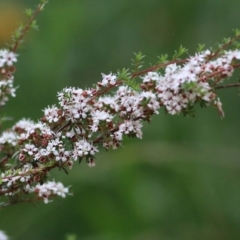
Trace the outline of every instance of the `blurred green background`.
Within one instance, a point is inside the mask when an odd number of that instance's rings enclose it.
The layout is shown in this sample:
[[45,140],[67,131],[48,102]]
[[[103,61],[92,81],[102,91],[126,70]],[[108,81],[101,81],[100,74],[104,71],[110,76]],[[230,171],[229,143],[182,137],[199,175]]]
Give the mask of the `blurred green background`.
[[[55,199],[53,203],[32,205],[28,204],[20,204],[3,209],[0,214],[0,229],[4,230],[13,240],[41,240],[45,239],[54,240],[66,239],[66,234],[74,234],[81,240],[116,240],[120,239],[143,240],[155,239],[168,240],[210,240],[240,239],[240,150],[239,146],[240,130],[239,124],[240,116],[240,102],[237,89],[219,90],[226,116],[221,120],[215,108],[197,109],[196,118],[185,118],[181,116],[168,116],[162,111],[154,117],[151,124],[145,124],[143,140],[133,139],[126,139],[124,147],[116,151],[102,152],[97,156],[97,166],[91,170],[86,164],[76,165],[69,175],[56,171],[51,174],[52,178],[62,181],[66,186],[71,185],[73,194],[65,199]],[[10,101],[3,111],[14,118],[14,122],[7,123],[4,127],[8,127],[23,117],[38,120],[42,115],[42,109],[48,105],[56,103],[56,93],[66,86],[87,87],[101,79],[101,73],[115,72],[124,67],[128,68],[134,52],[142,51],[147,57],[145,63],[153,63],[157,60],[156,56],[165,53],[172,54],[181,44],[190,49],[190,53],[194,53],[198,43],[205,43],[209,47],[227,37],[232,35],[231,29],[240,28],[240,21],[239,17],[240,1],[230,0],[221,1],[209,0],[194,1],[190,0],[124,0],[118,1],[98,0],[52,0],[38,18],[40,32],[33,31],[28,34],[23,49],[20,53],[15,80],[18,87],[17,97]],[[39,2],[35,0],[1,0],[0,5],[0,46],[4,48],[4,43],[10,40],[10,33],[23,17],[22,11],[26,8],[33,7]]]

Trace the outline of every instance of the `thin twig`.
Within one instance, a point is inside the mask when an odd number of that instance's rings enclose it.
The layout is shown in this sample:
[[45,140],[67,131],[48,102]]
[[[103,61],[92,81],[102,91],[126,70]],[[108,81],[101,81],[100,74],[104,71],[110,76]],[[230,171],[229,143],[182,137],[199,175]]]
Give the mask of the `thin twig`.
[[215,87],[213,88],[215,89],[222,89],[227,88],[240,87],[240,83],[235,83],[233,84],[220,85]]
[[29,19],[27,23],[23,29],[22,28],[21,34],[16,41],[14,45],[11,50],[12,52],[16,52],[17,49],[21,41],[26,33],[27,33],[31,26],[31,24],[38,14],[43,8],[46,3],[46,2],[43,3],[38,5],[37,9],[35,11]]
[[69,121],[57,130],[57,133],[61,132],[63,129],[71,125],[71,120],[69,120]]
[[240,35],[238,35],[234,37],[229,41],[221,46],[218,50],[213,53],[215,54],[210,55],[210,57],[206,60],[209,61],[218,55],[220,51],[226,48],[230,45],[237,39],[240,37]]
[[157,70],[157,69],[162,68],[174,63],[178,63],[178,64],[187,62],[188,60],[186,59],[182,59],[184,60],[176,60],[172,61],[162,64],[156,65],[152,67],[136,73],[132,74],[131,78],[133,78],[137,76],[139,76],[146,73]]

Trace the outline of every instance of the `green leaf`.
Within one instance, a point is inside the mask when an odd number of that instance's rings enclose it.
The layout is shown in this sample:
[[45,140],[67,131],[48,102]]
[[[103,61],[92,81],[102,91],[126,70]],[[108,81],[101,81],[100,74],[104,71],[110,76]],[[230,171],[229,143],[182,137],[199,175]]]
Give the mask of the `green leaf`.
[[227,43],[231,42],[232,39],[230,38],[224,38],[223,41],[224,44],[229,44]]
[[37,21],[35,20],[34,19],[31,23],[31,25],[30,25],[32,29],[39,30],[39,28],[37,24],[36,25]]
[[185,48],[181,45],[177,51],[176,50],[173,56],[173,60],[176,60],[177,59],[184,54],[188,52],[188,49]]
[[157,56],[158,60],[158,64],[162,64],[167,62],[168,56],[168,54],[163,54],[159,56]]
[[202,52],[204,50],[205,46],[205,44],[198,44],[197,52]]
[[66,236],[66,240],[77,240],[77,236],[74,234],[70,234]]
[[136,53],[134,53],[135,57],[134,59],[131,59],[133,68],[132,72],[136,72],[135,73],[139,71],[142,67],[144,63],[142,60],[145,56],[146,55],[144,55],[140,52]]
[[195,82],[184,82],[182,85],[182,89],[184,89],[186,91],[192,90],[196,88],[197,87],[197,83]]
[[26,8],[25,13],[29,18],[33,15],[34,11],[31,9],[27,9]]
[[201,108],[203,108],[207,107],[207,102],[203,100],[200,100],[199,103]]
[[234,32],[236,37],[239,37],[240,35],[240,29],[233,29]]
[[195,117],[195,112],[193,106],[193,104],[189,102],[190,103],[188,103],[186,108],[182,110],[183,115],[186,116]]
[[139,83],[136,82],[135,79],[131,78],[131,74],[129,73],[129,69],[126,69],[124,68],[120,71],[119,69],[117,73],[117,77],[120,81],[121,80],[129,87],[136,91],[139,91],[140,90],[140,86]]

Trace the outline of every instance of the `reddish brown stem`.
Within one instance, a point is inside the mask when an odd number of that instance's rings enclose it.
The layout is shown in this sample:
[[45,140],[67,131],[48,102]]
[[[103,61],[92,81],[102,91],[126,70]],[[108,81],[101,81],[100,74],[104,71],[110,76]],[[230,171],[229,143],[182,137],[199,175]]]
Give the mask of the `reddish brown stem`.
[[234,83],[234,84],[220,85],[213,88],[215,89],[222,89],[227,88],[240,87],[240,83]]
[[139,76],[148,72],[154,71],[160,68],[162,68],[174,63],[183,63],[187,62],[187,59],[183,59],[185,60],[176,60],[172,61],[162,64],[156,65],[152,67],[136,73],[132,74],[131,78],[133,78]]
[[233,43],[236,39],[240,37],[240,35],[238,35],[234,37],[229,41],[221,46],[215,53],[210,56],[207,60],[208,61],[212,59],[217,56],[220,51],[226,48]]
[[28,31],[30,28],[31,24],[38,14],[42,9],[44,7],[45,3],[41,3],[43,4],[39,4],[37,8],[30,18],[29,19],[27,23],[23,29],[22,28],[21,34],[18,38],[15,43],[11,49],[12,52],[16,52],[19,45],[24,36]]

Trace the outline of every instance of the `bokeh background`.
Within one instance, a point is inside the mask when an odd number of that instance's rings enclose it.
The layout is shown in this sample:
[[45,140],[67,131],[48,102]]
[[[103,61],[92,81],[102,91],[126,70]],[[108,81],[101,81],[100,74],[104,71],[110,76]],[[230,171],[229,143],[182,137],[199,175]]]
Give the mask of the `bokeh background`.
[[[66,239],[67,234],[74,234],[78,240],[120,240],[124,239],[139,240],[159,239],[164,240],[229,240],[240,239],[240,150],[239,146],[240,134],[240,102],[237,89],[219,90],[224,106],[226,117],[222,120],[214,108],[204,109],[196,108],[196,118],[188,118],[181,116],[168,116],[162,111],[154,117],[151,124],[145,124],[143,140],[133,139],[126,139],[124,147],[115,151],[101,152],[97,157],[97,166],[91,169],[83,163],[75,166],[68,176],[57,170],[49,177],[62,181],[66,186],[71,185],[73,195],[63,199],[55,199],[51,204],[19,204],[0,210],[0,229],[4,230],[13,240],[53,240]],[[142,51],[146,56],[146,66],[157,61],[157,55],[164,53],[172,54],[182,44],[193,54],[199,43],[206,43],[206,46],[211,46],[232,34],[231,29],[240,28],[239,8],[240,1],[230,0],[221,1],[211,0],[130,0],[113,1],[103,0],[51,0],[38,18],[40,31],[31,31],[25,39],[24,49],[21,50],[16,72],[17,98],[12,99],[1,113],[6,113],[14,119],[3,126],[7,128],[23,117],[38,120],[42,115],[42,108],[57,102],[56,93],[66,86],[87,87],[101,79],[101,73],[115,72],[124,67],[128,68],[134,52]],[[32,8],[39,2],[35,0],[1,0],[0,5],[0,47],[10,40],[10,34],[20,21],[24,20],[23,9]]]

